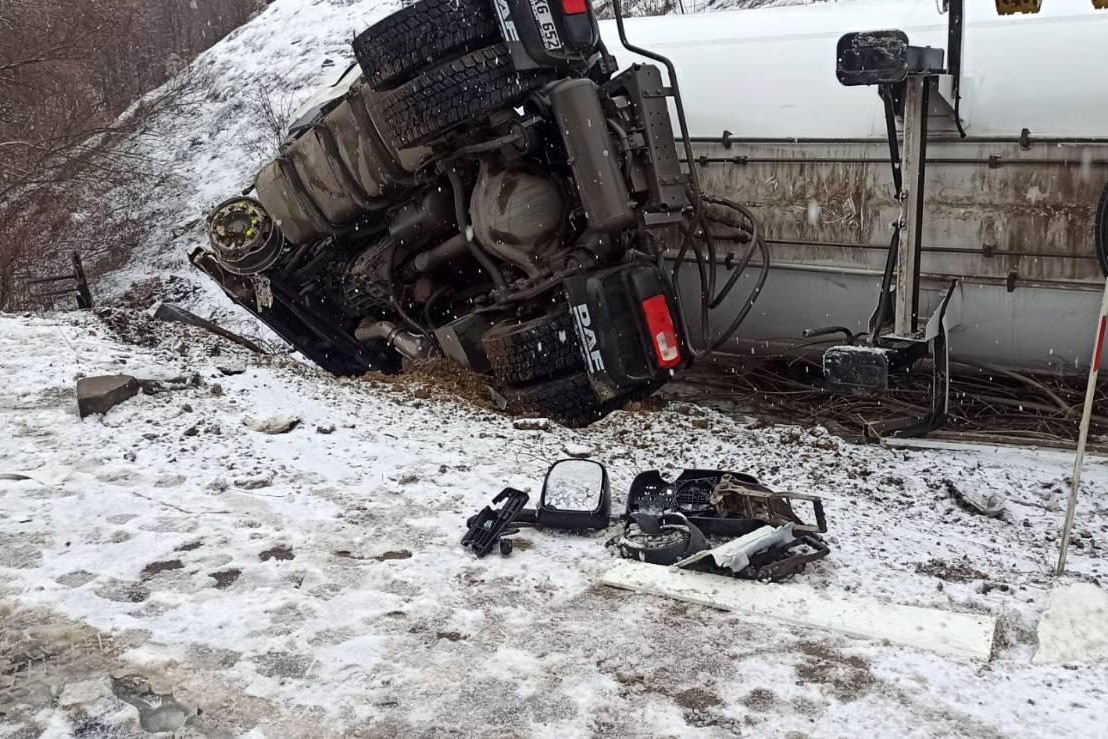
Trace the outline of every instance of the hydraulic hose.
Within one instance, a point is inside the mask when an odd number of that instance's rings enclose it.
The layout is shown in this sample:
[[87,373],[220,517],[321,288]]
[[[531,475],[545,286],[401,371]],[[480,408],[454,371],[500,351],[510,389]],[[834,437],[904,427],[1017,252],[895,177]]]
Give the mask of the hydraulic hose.
[[710,346],[709,351],[714,351],[731,339],[745,321],[761,293],[767,280],[771,263],[771,257],[768,247],[758,231],[757,223],[750,211],[740,204],[723,199],[712,201],[744,213],[751,222],[753,230],[751,241],[744,259],[734,271],[724,289],[713,303],[717,305],[722,304],[750,263],[755,247],[761,252],[762,264],[757,280],[742,308],[729,326],[721,332]]
[[[679,281],[681,267],[689,250],[693,252],[696,260],[701,291],[700,309],[701,331],[701,348],[690,345],[690,353],[696,358],[702,358],[721,347],[731,339],[748,317],[766,282],[771,264],[771,255],[755,218],[750,210],[738,203],[725,199],[704,197],[702,202],[734,211],[744,218],[750,226],[743,228],[720,217],[723,213],[717,212],[714,218],[710,208],[702,220],[689,223],[684,235],[681,248],[674,260],[673,278],[675,291],[680,311],[685,312]],[[716,295],[709,293],[709,272],[718,269],[717,259],[707,256],[695,237],[698,227],[707,239],[711,239],[711,222],[739,230],[748,248],[735,266],[730,278]],[[718,309],[732,293],[739,280],[749,267],[756,252],[761,253],[761,268],[754,286],[739,312],[726,328],[714,337],[710,336],[709,323],[711,312]]]

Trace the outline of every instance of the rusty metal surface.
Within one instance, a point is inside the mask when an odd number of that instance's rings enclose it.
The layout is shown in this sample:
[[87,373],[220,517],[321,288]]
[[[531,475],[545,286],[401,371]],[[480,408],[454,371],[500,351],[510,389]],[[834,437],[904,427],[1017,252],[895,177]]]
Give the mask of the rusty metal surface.
[[[1026,150],[1017,142],[933,142],[929,148],[923,272],[1005,280],[1014,271],[1019,279],[1051,283],[1100,281],[1101,277],[1094,249],[1094,222],[1098,198],[1108,180],[1108,143],[1039,143],[1032,140]],[[890,225],[898,213],[885,142],[746,142],[734,139],[728,148],[719,143],[695,143],[696,156],[710,159],[698,165],[705,192],[737,199],[751,206],[763,224],[775,262],[881,270],[891,232]],[[736,163],[711,161],[738,158]]]

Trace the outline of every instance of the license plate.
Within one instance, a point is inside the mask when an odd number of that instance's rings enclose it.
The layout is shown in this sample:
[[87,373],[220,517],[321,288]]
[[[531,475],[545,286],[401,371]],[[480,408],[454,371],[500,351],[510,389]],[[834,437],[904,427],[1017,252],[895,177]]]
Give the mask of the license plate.
[[557,50],[563,48],[548,0],[531,0],[531,5],[544,46],[548,50]]

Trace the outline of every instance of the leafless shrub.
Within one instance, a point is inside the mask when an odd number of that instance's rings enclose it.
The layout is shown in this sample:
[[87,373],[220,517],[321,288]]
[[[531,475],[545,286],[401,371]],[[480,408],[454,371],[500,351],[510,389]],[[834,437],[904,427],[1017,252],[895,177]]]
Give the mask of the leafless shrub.
[[292,117],[294,105],[291,97],[281,93],[273,86],[263,83],[258,86],[249,104],[249,113],[250,119],[257,132],[258,137],[249,143],[248,147],[252,156],[263,162],[277,157]]

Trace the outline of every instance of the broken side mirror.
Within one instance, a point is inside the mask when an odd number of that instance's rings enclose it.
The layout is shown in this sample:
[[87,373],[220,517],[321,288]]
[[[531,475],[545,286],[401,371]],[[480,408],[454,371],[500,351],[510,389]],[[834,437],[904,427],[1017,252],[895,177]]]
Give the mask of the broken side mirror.
[[909,75],[936,74],[943,72],[944,53],[942,49],[910,46],[907,34],[899,30],[848,33],[840,38],[837,49],[837,77],[843,86],[858,86],[902,83]]
[[538,527],[574,530],[594,530],[607,528],[610,523],[611,498],[609,478],[606,468],[598,462],[589,460],[569,459],[557,462],[549,468],[543,487],[538,508],[534,513],[534,522]]

